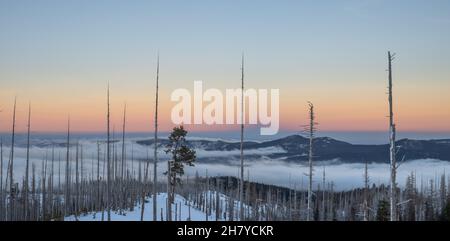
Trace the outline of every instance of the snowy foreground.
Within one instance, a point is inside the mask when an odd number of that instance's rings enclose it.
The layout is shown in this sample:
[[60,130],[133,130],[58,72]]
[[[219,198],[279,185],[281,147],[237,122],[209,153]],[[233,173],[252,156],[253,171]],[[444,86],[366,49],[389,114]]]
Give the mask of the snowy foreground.
[[[122,215],[116,211],[111,211],[111,221],[140,221],[141,213],[141,204],[137,204],[133,211],[125,210]],[[189,216],[189,207],[188,203],[185,198],[179,195],[175,195],[175,202],[178,206],[178,211],[181,204],[181,215],[181,219],[179,220],[179,216],[175,219],[175,205],[172,205],[173,211],[172,209],[173,216],[172,220],[185,221],[187,221]],[[161,208],[165,220],[166,208],[165,202],[166,203],[167,193],[161,193],[157,195],[158,211],[157,217],[159,222],[161,219]],[[144,221],[153,221],[153,200],[150,196],[146,201],[144,209]],[[79,221],[102,221],[102,211],[86,214],[81,214],[78,218]],[[206,213],[194,208],[191,203],[190,211],[191,215],[191,221],[206,221]],[[64,221],[76,221],[75,216],[72,215],[65,218]],[[208,220],[211,221],[215,220],[215,215],[209,215]],[[105,210],[103,213],[105,221],[107,218],[107,213]]]

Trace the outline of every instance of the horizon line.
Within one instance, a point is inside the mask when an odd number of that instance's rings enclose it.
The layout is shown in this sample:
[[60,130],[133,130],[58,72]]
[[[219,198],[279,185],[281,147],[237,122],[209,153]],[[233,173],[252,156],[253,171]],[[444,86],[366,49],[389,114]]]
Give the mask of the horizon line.
[[[316,133],[326,132],[333,133],[380,133],[389,132],[389,130],[317,130]],[[450,130],[399,130],[398,133],[422,133],[445,134],[449,133],[450,135]],[[190,133],[230,133],[230,130],[189,130]],[[38,130],[36,131],[30,131],[30,133],[57,134],[67,134],[67,131],[61,130],[62,131],[44,130]],[[74,130],[69,133],[84,134],[99,134],[106,133],[106,131]],[[294,134],[300,134],[305,131],[300,130],[296,130],[285,129],[287,130],[281,130],[276,134],[272,135],[275,136],[279,134],[285,134],[291,132]],[[139,130],[137,131],[126,131],[125,134],[133,134],[154,133],[154,131],[144,130]],[[15,131],[16,134],[27,134],[27,131],[21,131]],[[0,131],[0,134],[10,134],[12,131]],[[172,130],[165,130],[163,131],[157,131],[160,133],[170,133]],[[121,129],[120,131],[115,131],[115,133],[122,133]],[[258,131],[252,129],[250,131]],[[271,136],[271,135],[264,135],[267,136]]]

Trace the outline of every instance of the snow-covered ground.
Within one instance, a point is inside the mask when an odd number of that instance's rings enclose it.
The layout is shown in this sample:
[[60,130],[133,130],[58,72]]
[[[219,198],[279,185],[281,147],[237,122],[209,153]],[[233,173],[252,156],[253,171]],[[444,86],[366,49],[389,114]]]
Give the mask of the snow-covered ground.
[[[111,211],[111,221],[140,221],[141,213],[141,204],[137,204],[132,212],[128,210],[121,214],[115,211]],[[183,221],[187,221],[189,216],[189,205],[187,205],[186,199],[179,195],[175,195],[175,202],[178,206],[178,209],[181,204],[181,219],[175,217],[175,205],[172,205],[172,210],[173,216],[172,220]],[[165,202],[166,203],[167,193],[161,193],[157,195],[158,210],[157,217],[158,221],[162,220],[161,219],[161,210],[162,208],[163,217],[165,220],[166,208]],[[153,221],[153,202],[151,197],[146,199],[144,210],[144,221]],[[102,221],[102,211],[86,214],[79,215],[78,219],[80,221]],[[191,206],[190,209],[191,221],[206,221],[206,216],[205,212],[203,212]],[[63,219],[66,221],[76,221],[75,217],[73,215]],[[215,220],[215,215],[209,215],[208,220],[212,221]],[[106,211],[103,213],[105,221],[107,219],[107,215]]]
[[[190,210],[190,221],[216,221],[215,210],[211,208],[211,214],[206,217],[206,213],[196,208],[192,200],[190,203],[181,195],[175,194],[175,203],[172,206],[172,221],[189,221],[189,208]],[[133,211],[125,210],[120,213],[117,211],[111,211],[111,221],[140,221],[141,213],[141,203],[139,203],[134,207]],[[157,196],[157,221],[161,221],[161,211],[164,220],[166,220],[166,209],[167,193],[159,193]],[[217,219],[220,221],[225,221],[229,216],[228,210],[229,198],[227,195],[219,192],[219,201],[221,213],[221,217]],[[147,197],[144,206],[144,214],[143,221],[153,221],[153,201],[152,197]],[[78,217],[78,221],[102,221],[102,211],[95,212],[86,214],[82,214]],[[235,221],[239,221],[239,211],[240,201],[233,199],[233,216]],[[210,198],[214,204],[215,203],[216,193],[215,191],[206,191],[203,196],[208,198],[208,204]],[[251,215],[252,211],[251,207],[244,204],[242,208],[246,214]],[[64,218],[65,221],[76,221],[75,215],[72,215]],[[175,204],[176,202],[178,208],[177,217],[175,217]],[[103,213],[104,220],[108,219],[106,209]],[[261,205],[260,210],[265,209]]]

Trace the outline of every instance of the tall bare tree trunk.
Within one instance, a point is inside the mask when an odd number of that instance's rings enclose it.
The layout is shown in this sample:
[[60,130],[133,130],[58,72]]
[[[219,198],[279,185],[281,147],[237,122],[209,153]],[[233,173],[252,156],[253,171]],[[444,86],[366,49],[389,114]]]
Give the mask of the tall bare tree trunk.
[[77,141],[76,145],[75,168],[75,219],[78,221],[79,203],[80,198],[79,197],[80,193],[79,170],[79,144]]
[[396,135],[396,128],[394,122],[393,106],[392,85],[392,67],[391,63],[395,56],[388,52],[388,64],[389,70],[388,78],[389,84],[388,82],[389,98],[389,120],[390,142],[390,196],[390,221],[397,221],[397,207],[396,186],[396,170],[397,172],[396,155],[395,141]]
[[61,189],[61,154],[59,151],[58,156],[58,192],[59,194],[62,190]]
[[245,108],[244,101],[244,54],[242,54],[241,73],[241,128],[240,149],[240,172],[239,201],[240,205],[239,210],[239,216],[241,221],[243,221],[244,212],[243,208],[244,184],[244,155],[243,150],[244,128],[244,119],[245,121],[244,114],[244,106]]
[[54,158],[55,160],[54,151],[54,143],[52,143],[52,147],[51,162],[51,171],[48,188],[49,188],[49,192],[50,210],[50,217],[54,217],[54,212],[53,214],[54,208],[53,196],[54,194]]
[[369,221],[368,212],[369,210],[368,205],[368,201],[369,183],[368,164],[367,160],[365,163],[364,174],[364,193],[363,212],[363,220],[365,221]]
[[141,210],[140,217],[140,221],[143,221],[144,217],[145,200],[145,191],[142,191],[141,202]]
[[110,156],[110,100],[109,85],[108,83],[107,98],[107,196],[106,200],[107,210],[107,220],[111,222],[111,210],[110,201],[111,189],[110,184],[111,178],[110,167],[111,169]]
[[122,146],[121,169],[121,177],[122,181],[124,179],[124,175],[125,159],[125,136],[126,118],[126,102],[124,105],[123,120],[122,137]]
[[29,178],[29,171],[30,143],[30,129],[31,109],[31,105],[29,104],[28,112],[28,116],[27,135],[27,142],[26,161],[25,175],[24,192],[24,220],[27,221],[28,219],[29,212],[28,201]]
[[206,183],[205,188],[205,220],[208,221],[209,215],[208,202],[209,184],[208,171],[206,168],[205,179]]
[[[169,159],[167,162],[168,163],[167,176],[167,200],[166,215],[167,215],[166,219],[167,221],[171,221],[172,217],[172,201],[171,176],[171,164]],[[175,185],[174,183],[173,185]]]
[[69,168],[70,162],[69,163],[70,155],[70,116],[68,120],[67,133],[67,140],[66,159],[65,178],[65,198],[64,202],[65,206],[64,211],[64,215],[66,215],[69,213],[70,195],[70,178],[69,174],[70,172]]
[[14,171],[13,173],[14,167],[14,155],[15,135],[15,130],[16,110],[16,98],[14,99],[13,118],[12,128],[11,147],[11,152],[9,164],[9,171],[10,185],[9,189],[10,193],[10,203],[9,217],[10,215],[9,221],[13,221],[15,206],[15,193],[16,191],[14,187],[14,176],[13,178]]
[[220,218],[220,198],[219,193],[221,182],[221,180],[217,178],[216,180],[215,195],[215,221],[218,221]]
[[100,193],[100,144],[101,143],[97,142],[97,204],[98,202],[97,208],[101,207],[103,209]]
[[322,192],[322,221],[325,221],[326,214],[325,209],[326,211],[325,207],[326,201],[325,203],[326,197],[325,199],[326,191],[326,177],[325,166],[323,169],[322,186],[323,191]]
[[153,221],[157,221],[157,189],[157,167],[158,157],[157,153],[158,137],[158,104],[159,98],[158,94],[159,90],[159,54],[158,52],[157,67],[156,86],[155,109],[155,113],[154,134],[154,152],[153,173],[153,204]]
[[[116,151],[115,134],[115,124],[113,124],[112,133],[112,148],[111,153],[112,157],[111,170],[112,181],[114,182],[116,180],[117,174],[117,158]],[[114,204],[114,198],[111,199],[113,199],[112,201]],[[112,196],[114,195],[112,194],[111,194]]]
[[1,137],[0,142],[0,221],[4,221],[5,219],[5,215],[4,217],[5,212],[4,207],[4,201],[3,182],[3,144],[3,140]]
[[309,179],[308,193],[307,214],[307,221],[311,221],[312,209],[312,194],[313,196],[312,189],[313,166],[313,142],[315,129],[314,124],[315,126],[314,117],[315,119],[314,112],[314,108],[313,104],[309,101],[309,112],[310,122],[308,131],[309,133],[309,171],[308,175]]
[[[122,137],[121,164],[121,171],[120,176],[121,176],[119,181],[120,189],[121,193],[120,198],[125,199],[125,179],[124,181],[125,175],[124,177],[125,171],[126,157],[125,142],[126,114],[126,102],[124,105],[123,120],[122,133]],[[120,203],[119,206],[121,209],[124,208],[124,203]]]
[[37,221],[38,219],[36,213],[36,208],[33,207],[36,207],[37,200],[36,199],[36,186],[35,169],[35,165],[36,164],[32,163],[32,181],[31,190],[32,204],[33,208],[30,216],[32,221]]
[[42,163],[42,184],[41,188],[42,196],[42,208],[41,219],[39,220],[45,221],[46,217],[47,209],[47,197],[46,182],[46,178],[47,172],[46,174],[47,166],[47,154],[46,156]]

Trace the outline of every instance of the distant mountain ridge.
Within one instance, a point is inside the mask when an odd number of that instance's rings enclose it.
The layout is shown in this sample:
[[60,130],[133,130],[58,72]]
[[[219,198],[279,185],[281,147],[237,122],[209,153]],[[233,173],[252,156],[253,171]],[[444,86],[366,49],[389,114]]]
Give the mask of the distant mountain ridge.
[[[377,145],[371,145],[353,144],[327,137],[316,137],[313,144],[315,160],[321,161],[334,160],[338,160],[348,163],[368,162],[385,163],[389,162],[389,144]],[[292,135],[286,137],[274,140],[261,142],[249,141],[244,141],[244,151],[254,150],[249,154],[245,154],[246,158],[264,158],[282,160],[292,162],[303,162],[308,160],[309,139],[299,135]],[[420,140],[406,139],[402,139],[395,142],[398,149],[397,158],[400,160],[434,159],[450,161],[450,139]],[[221,140],[208,140],[196,139],[187,141],[189,145],[199,150],[210,151],[230,151],[239,150],[240,146],[240,142],[229,142]],[[219,156],[215,157],[210,155],[206,157],[199,156],[200,161],[217,161],[236,158],[239,155],[233,154],[226,156]],[[257,149],[277,148],[284,151],[279,152],[258,154]],[[136,144],[145,145],[151,145],[155,142],[152,139],[148,140],[139,140]],[[160,139],[160,145],[163,146],[167,144],[167,139]]]

